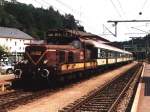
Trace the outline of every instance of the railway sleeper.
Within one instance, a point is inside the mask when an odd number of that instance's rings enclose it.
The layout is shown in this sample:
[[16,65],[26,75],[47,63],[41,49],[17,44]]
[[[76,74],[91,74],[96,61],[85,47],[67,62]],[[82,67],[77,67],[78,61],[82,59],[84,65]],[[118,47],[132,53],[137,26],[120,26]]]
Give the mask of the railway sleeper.
[[79,108],[81,109],[77,109],[76,112],[96,112],[101,111],[105,112],[106,111],[107,112],[109,110],[106,108],[98,108],[100,109],[92,108]]
[[104,105],[98,104],[100,105],[96,104],[91,104],[93,105],[84,105],[81,107],[88,108],[88,107],[91,108],[91,107],[94,108],[92,107],[97,108],[109,108],[110,104],[108,105]]
[[106,101],[112,101],[116,99],[116,97],[96,97],[90,100],[92,100],[99,101],[97,100],[101,101],[106,100],[104,101],[108,100]]
[[109,102],[105,101],[107,102],[95,102],[97,103],[93,102],[86,103],[86,105],[107,105],[108,103],[108,105],[112,103],[113,102]]

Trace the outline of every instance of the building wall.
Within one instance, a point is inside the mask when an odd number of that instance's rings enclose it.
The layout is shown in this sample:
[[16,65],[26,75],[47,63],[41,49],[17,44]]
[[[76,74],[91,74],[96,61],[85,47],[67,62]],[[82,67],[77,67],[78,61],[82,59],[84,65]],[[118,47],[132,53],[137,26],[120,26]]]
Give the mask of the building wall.
[[25,51],[25,47],[28,46],[25,44],[28,44],[32,41],[30,40],[20,39],[6,38],[0,38],[0,45],[5,46],[11,53],[16,52],[23,53]]

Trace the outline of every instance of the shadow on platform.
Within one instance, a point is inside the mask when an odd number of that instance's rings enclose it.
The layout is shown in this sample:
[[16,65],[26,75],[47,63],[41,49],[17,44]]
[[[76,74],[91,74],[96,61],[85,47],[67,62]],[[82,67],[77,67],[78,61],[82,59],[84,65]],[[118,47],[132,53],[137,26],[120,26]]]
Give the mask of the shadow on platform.
[[144,96],[150,96],[150,77],[143,77],[142,79],[142,83],[146,83],[145,84]]

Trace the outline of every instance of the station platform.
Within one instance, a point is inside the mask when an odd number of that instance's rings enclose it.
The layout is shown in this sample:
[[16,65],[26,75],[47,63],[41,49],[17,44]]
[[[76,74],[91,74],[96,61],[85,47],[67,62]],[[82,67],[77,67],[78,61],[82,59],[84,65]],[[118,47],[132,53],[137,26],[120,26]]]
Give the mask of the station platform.
[[14,74],[9,74],[7,75],[0,75],[0,83],[7,81],[13,80],[15,78]]
[[5,91],[8,89],[6,88],[8,88],[12,85],[11,80],[13,80],[15,78],[14,74],[11,74],[7,75],[0,75],[0,94]]
[[137,91],[135,97],[131,111],[132,112],[150,112],[150,64],[146,63],[144,63],[144,67],[141,75],[141,79],[139,84],[138,85]]

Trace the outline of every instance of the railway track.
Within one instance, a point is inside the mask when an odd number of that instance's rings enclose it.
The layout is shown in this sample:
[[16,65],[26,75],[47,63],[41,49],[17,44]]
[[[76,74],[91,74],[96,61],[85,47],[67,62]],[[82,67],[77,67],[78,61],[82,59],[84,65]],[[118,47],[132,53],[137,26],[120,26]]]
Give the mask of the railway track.
[[[9,109],[13,109],[19,106],[20,105],[28,103],[40,98],[45,96],[48,95],[49,95],[56,92],[57,91],[61,90],[67,86],[63,85],[65,86],[62,85],[57,87],[56,85],[56,88],[48,89],[33,91],[29,90],[31,91],[25,90],[19,90],[11,92],[1,95],[0,96],[0,112],[5,112],[9,110]],[[73,84],[71,83],[70,83],[71,85],[70,86]]]
[[119,77],[117,77],[102,87],[93,91],[89,94],[86,96],[85,96],[71,104],[59,111],[62,112],[85,112],[83,111],[90,112],[113,112],[116,108],[116,106],[123,96],[129,87],[130,85],[134,80],[136,77],[136,79],[139,78],[141,70],[142,70],[140,63],[139,65],[138,65],[131,69],[127,72]]
[[34,100],[42,97],[48,95],[54,91],[52,90],[47,90],[49,89],[35,92],[31,92],[22,90],[18,90],[8,93],[1,95],[0,96],[0,112],[6,112],[6,110],[15,108],[20,105],[23,104],[27,103]]

